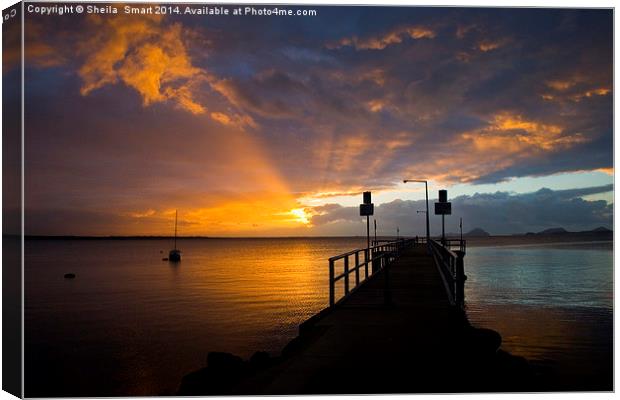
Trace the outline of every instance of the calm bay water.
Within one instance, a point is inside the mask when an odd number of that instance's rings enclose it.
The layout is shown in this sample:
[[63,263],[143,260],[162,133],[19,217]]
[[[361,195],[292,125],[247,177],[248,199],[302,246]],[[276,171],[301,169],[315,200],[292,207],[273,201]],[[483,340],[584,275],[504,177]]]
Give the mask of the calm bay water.
[[469,248],[465,259],[467,279],[466,286],[467,314],[472,325],[493,328],[502,334],[502,349],[526,358],[553,390],[611,390],[613,379],[613,242],[608,242],[594,243],[577,243]]
[[[184,251],[182,263],[175,265],[162,260],[171,244],[161,240],[27,240],[26,245],[25,295],[26,395],[100,396],[174,394],[184,374],[204,366],[208,351],[232,352],[246,358],[259,349],[276,354],[297,332],[297,325],[326,306],[328,295],[327,257],[366,245],[364,239],[331,238],[327,239],[228,239],[180,240],[179,247]],[[527,247],[470,248],[466,257],[468,314],[472,323],[498,330],[504,338],[503,349],[532,360],[545,373],[560,377],[611,374],[613,267],[611,244]],[[76,280],[64,280],[65,272],[77,273]]]
[[[171,245],[169,240],[107,240],[27,241],[26,246],[26,309],[25,314],[26,340],[26,392],[27,396],[48,395],[146,395],[175,393],[184,374],[205,366],[208,351],[226,351],[247,358],[259,349],[277,354],[288,341],[296,336],[299,323],[324,308],[328,300],[328,257],[365,245],[365,239],[338,239],[233,239],[179,240],[179,246],[183,251],[183,261],[177,265],[162,261]],[[67,281],[62,276],[67,272],[77,273],[77,279]]]

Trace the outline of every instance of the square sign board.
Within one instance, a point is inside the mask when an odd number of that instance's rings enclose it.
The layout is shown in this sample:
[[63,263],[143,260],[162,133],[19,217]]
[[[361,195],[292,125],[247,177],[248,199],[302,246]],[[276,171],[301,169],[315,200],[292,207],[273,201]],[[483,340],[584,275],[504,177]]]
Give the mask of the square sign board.
[[451,202],[439,202],[435,203],[435,214],[438,215],[451,215]]
[[374,204],[360,204],[360,216],[368,216],[373,215],[374,211]]

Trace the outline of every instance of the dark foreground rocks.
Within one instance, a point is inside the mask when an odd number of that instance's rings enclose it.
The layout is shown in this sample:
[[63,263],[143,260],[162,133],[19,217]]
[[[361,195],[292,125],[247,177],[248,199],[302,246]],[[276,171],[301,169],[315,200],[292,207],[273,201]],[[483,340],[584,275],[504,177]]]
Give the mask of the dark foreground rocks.
[[229,353],[217,352],[210,352],[207,357],[207,367],[191,373],[185,376],[180,387],[178,394],[183,396],[192,395],[219,395],[232,394],[234,389],[241,381],[262,370],[265,370],[276,363],[277,359],[272,358],[267,352],[256,352],[247,362],[239,357]]
[[496,332],[488,329],[477,329],[465,324],[446,334],[438,332],[437,339],[424,343],[412,343],[410,348],[403,347],[401,355],[377,356],[376,352],[361,348],[353,358],[335,357],[324,364],[312,366],[318,360],[308,354],[312,352],[313,344],[328,331],[324,328],[305,327],[300,335],[289,343],[278,357],[272,357],[264,352],[257,352],[248,361],[227,353],[209,353],[206,367],[185,376],[177,395],[277,395],[302,394],[412,393],[498,392],[537,391],[542,389],[527,361],[499,349],[502,337]]

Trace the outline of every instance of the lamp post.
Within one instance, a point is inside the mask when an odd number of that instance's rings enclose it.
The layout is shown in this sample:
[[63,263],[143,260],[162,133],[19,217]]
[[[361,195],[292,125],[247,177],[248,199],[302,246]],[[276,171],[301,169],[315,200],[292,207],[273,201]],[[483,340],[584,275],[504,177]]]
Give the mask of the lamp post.
[[429,213],[428,192],[428,182],[427,180],[407,179],[402,181],[404,182],[402,183],[415,182],[420,183],[424,183],[425,185],[426,199],[426,232],[427,246],[430,242],[430,234]]

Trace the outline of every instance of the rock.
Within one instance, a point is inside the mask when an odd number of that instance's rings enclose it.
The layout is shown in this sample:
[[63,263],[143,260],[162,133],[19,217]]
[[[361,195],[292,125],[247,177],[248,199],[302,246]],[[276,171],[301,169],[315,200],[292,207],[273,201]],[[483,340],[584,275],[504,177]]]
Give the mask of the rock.
[[177,395],[187,396],[202,395],[224,395],[232,393],[232,389],[239,381],[247,376],[249,372],[248,364],[239,357],[229,353],[219,352],[210,352],[207,357],[207,367],[189,374],[184,377]]
[[481,328],[476,328],[470,332],[470,337],[471,345],[479,351],[484,354],[493,354],[497,352],[501,344],[502,340],[501,335],[497,332],[493,330],[489,329]]
[[466,346],[473,354],[477,354],[483,357],[493,356],[502,344],[502,338],[500,334],[491,329],[481,328],[470,328],[465,333],[464,337]]
[[221,352],[209,352],[207,358],[207,364],[210,369],[221,371],[231,371],[238,370],[242,368],[244,363],[242,358],[229,353]]
[[272,364],[272,359],[268,352],[261,351],[256,351],[251,357],[249,361],[251,367],[255,369],[258,369],[266,367]]

